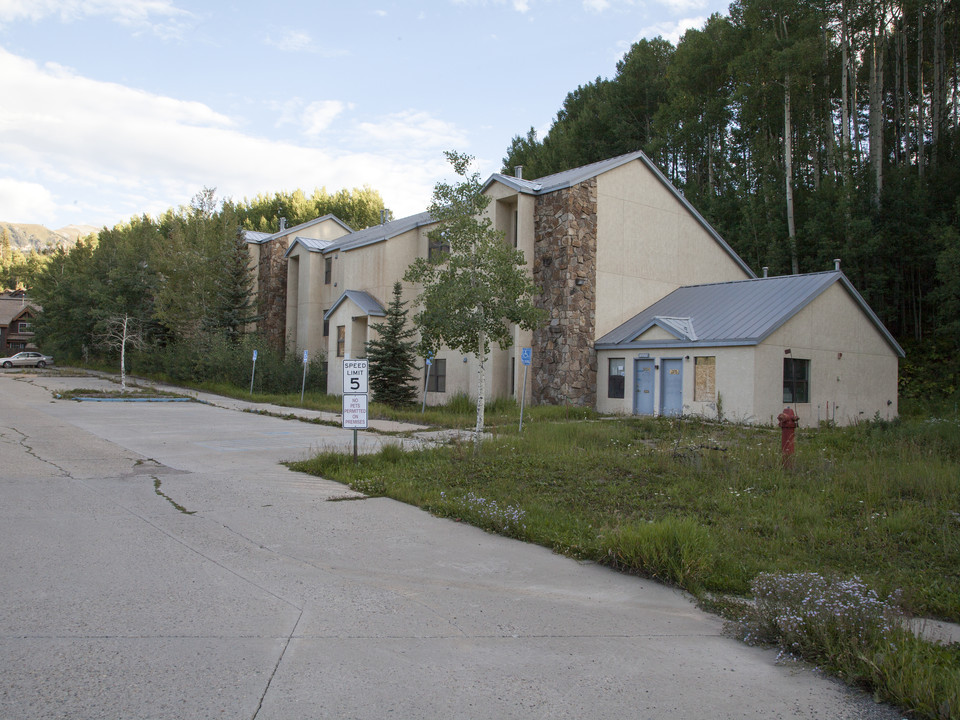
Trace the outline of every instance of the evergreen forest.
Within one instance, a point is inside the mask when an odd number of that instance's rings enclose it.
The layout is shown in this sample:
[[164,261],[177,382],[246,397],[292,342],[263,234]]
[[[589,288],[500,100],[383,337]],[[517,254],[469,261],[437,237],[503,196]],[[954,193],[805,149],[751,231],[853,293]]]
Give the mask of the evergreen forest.
[[663,38],[639,41],[618,61],[613,78],[599,78],[568,93],[543,139],[532,129],[513,138],[503,160],[505,174],[522,165],[524,177],[535,178],[642,149],[758,274],[765,265],[775,274],[831,270],[839,257],[843,270],[907,352],[901,389],[908,395],[952,394],[957,382],[956,352],[960,343],[960,147],[958,82],[960,34],[960,3],[951,0],[736,0],[727,15],[713,14],[702,28],[688,30],[675,46]]
[[[217,199],[214,189],[204,188],[187,206],[169,210],[156,218],[144,215],[100,231],[96,237],[82,238],[70,249],[60,247],[45,255],[33,252],[4,266],[4,284],[28,286],[31,297],[44,309],[34,324],[38,345],[60,361],[108,359],[121,353],[110,330],[123,324],[126,346],[142,350],[133,356],[137,368],[178,379],[209,380],[213,372],[231,366],[232,375],[219,378],[239,385],[249,382],[249,349],[260,347],[263,386],[291,387],[301,371],[295,357],[286,363],[281,349],[264,347],[263,341],[246,333],[261,312],[255,303],[248,247],[243,231],[276,232],[283,217],[288,227],[331,213],[358,230],[378,223],[384,206],[380,194],[368,187],[330,194],[320,188],[309,196],[301,190],[264,195],[240,202]],[[269,372],[282,376],[270,381]],[[319,372],[312,374],[321,385]]]

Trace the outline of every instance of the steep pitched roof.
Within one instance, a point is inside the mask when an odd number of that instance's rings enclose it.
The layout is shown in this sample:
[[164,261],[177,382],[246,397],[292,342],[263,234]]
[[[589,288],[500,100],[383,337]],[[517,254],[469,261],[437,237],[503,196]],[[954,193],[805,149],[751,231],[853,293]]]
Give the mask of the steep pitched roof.
[[386,313],[382,305],[371,295],[365,291],[349,290],[345,290],[328,311],[324,315],[324,320],[328,319],[343,302],[348,299],[358,306],[367,316],[384,317]]
[[692,216],[750,277],[757,277],[752,270],[732,248],[642,151],[633,152],[533,180],[525,180],[497,173],[492,175],[483,186],[484,191],[495,182],[499,182],[521,193],[536,195],[541,195],[570,187],[633,161],[640,161]]
[[[839,271],[826,272],[680,287],[595,342],[598,350],[621,348],[756,345],[765,339],[832,285],[839,281],[900,358],[905,353],[843,273]],[[652,340],[646,341],[636,339],[655,324],[673,333],[677,341]],[[671,321],[683,320],[696,335],[682,338],[686,324]]]
[[40,310],[39,306],[27,299],[19,297],[0,297],[0,325],[5,326],[9,326],[11,322],[15,321],[25,310],[29,310],[34,313]]
[[244,237],[246,242],[254,244],[262,244],[275,238],[284,237],[327,220],[334,221],[342,227],[349,233],[354,233],[353,229],[333,214],[327,214],[295,226],[285,228],[275,233],[264,233],[253,231],[244,231]]

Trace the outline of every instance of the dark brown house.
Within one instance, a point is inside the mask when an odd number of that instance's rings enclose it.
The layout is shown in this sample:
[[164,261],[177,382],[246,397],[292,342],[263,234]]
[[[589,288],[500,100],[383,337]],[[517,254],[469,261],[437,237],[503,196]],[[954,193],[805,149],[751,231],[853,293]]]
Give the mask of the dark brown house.
[[34,337],[32,326],[34,319],[40,308],[26,297],[23,290],[4,292],[0,297],[0,355],[4,356],[24,350],[35,350]]

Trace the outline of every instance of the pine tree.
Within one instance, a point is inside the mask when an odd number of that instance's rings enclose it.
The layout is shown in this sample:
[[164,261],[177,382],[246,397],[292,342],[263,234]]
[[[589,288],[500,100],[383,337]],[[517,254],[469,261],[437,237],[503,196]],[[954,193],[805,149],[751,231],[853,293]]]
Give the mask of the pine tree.
[[366,349],[370,372],[370,383],[375,401],[395,406],[413,403],[416,397],[416,389],[413,383],[416,381],[415,343],[412,339],[416,334],[415,330],[407,327],[407,311],[401,297],[402,287],[400,282],[395,282],[393,292],[393,299],[386,311],[385,321],[371,326],[378,333],[378,338],[367,342]]

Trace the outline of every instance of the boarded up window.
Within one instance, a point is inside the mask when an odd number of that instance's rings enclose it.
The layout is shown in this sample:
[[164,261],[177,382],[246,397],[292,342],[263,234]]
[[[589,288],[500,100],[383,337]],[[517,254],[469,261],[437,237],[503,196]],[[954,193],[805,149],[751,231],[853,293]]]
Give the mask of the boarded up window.
[[701,356],[695,358],[695,377],[694,400],[700,402],[716,402],[716,356]]

